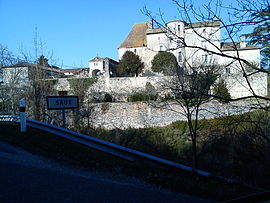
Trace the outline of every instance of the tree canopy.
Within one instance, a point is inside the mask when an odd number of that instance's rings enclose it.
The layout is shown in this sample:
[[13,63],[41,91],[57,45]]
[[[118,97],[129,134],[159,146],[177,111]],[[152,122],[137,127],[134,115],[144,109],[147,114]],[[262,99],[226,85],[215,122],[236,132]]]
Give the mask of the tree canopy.
[[165,75],[171,75],[175,73],[178,67],[178,65],[176,57],[172,53],[164,51],[159,51],[154,57],[151,63],[152,63],[152,70],[155,72],[161,72]]
[[138,76],[139,73],[141,73],[144,67],[144,63],[141,60],[138,55],[137,55],[131,51],[126,51],[122,57],[122,58],[119,63],[119,65],[116,71],[117,75],[120,76]]
[[231,98],[231,96],[227,87],[226,83],[224,79],[220,79],[215,85],[214,83],[213,90],[213,94],[219,102],[224,103],[228,103]]
[[49,67],[47,66],[49,66],[48,61],[48,59],[43,56],[45,55],[41,55],[38,59],[38,63],[37,61],[38,65]]
[[250,42],[253,44],[262,46],[262,48],[261,53],[263,57],[262,62],[262,66],[266,69],[270,68],[269,67],[270,53],[270,17],[269,19],[270,13],[270,7],[269,5],[265,8],[263,8],[257,12],[252,13],[252,15],[256,21],[262,22],[256,25],[251,34],[248,35],[249,39],[250,37]]

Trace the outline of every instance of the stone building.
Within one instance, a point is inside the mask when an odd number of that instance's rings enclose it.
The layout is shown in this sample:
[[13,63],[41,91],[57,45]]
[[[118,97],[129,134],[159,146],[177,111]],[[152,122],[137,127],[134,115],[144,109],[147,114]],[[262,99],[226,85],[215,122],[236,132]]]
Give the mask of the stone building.
[[[167,23],[165,27],[158,28],[154,28],[151,22],[135,24],[122,44],[118,47],[119,59],[121,59],[124,53],[129,50],[137,54],[145,64],[146,69],[151,70],[151,62],[154,56],[160,51],[169,51],[175,55],[180,67],[185,67],[187,70],[190,67],[195,67],[202,64],[209,65],[216,64],[224,67],[224,72],[231,73],[242,72],[237,60],[221,56],[222,53],[232,56],[236,56],[239,54],[240,57],[247,60],[253,64],[260,66],[260,47],[247,44],[243,35],[239,42],[230,43],[226,42],[222,42],[220,23],[219,21],[209,21],[193,23],[187,23],[184,21],[176,20]],[[220,54],[214,54],[210,51],[217,53]],[[246,71],[250,71],[248,67]]]
[[79,78],[84,78],[89,76],[89,68],[75,68],[73,69],[61,69],[63,73],[66,76],[64,77]]
[[102,75],[105,77],[115,77],[116,75],[116,71],[118,64],[118,62],[111,59],[107,57],[106,58],[102,58],[97,56],[93,59],[89,61],[89,77],[95,77],[101,75]]
[[50,79],[57,78],[65,76],[64,75],[61,69],[57,67],[53,66],[43,66],[35,64],[33,64],[25,62],[21,62],[11,66],[2,67],[3,81],[4,84],[11,84],[19,86],[29,85],[31,79]]

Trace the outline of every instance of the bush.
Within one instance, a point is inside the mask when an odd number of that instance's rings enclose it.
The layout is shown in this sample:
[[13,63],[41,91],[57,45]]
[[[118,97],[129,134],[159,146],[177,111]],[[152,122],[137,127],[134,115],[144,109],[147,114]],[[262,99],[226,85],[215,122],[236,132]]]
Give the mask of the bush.
[[219,102],[224,103],[228,103],[231,98],[231,96],[227,87],[226,88],[226,83],[224,79],[220,79],[214,86],[213,91],[213,95],[217,97],[216,98]]
[[152,63],[152,68],[151,66],[152,71],[157,72],[161,72],[165,75],[174,75],[176,72],[178,68],[178,63],[176,58],[172,53],[164,51],[159,51],[154,57],[151,63]]
[[104,98],[103,102],[112,102],[113,101],[113,97],[108,93],[107,92],[104,96]]
[[130,102],[145,101],[149,101],[150,99],[150,95],[144,92],[137,92],[128,97],[128,101]]

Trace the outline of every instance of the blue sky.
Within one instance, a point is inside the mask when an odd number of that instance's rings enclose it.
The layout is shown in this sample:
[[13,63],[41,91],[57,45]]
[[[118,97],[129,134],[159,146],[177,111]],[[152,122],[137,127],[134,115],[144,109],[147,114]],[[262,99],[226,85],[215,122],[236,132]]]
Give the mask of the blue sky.
[[35,33],[37,33],[37,40],[39,45],[38,54],[51,55],[54,60],[54,64],[64,68],[88,67],[88,61],[96,56],[105,57],[109,57],[116,60],[118,59],[118,52],[117,48],[122,42],[128,34],[134,23],[145,22],[149,19],[141,11],[145,5],[155,14],[161,9],[167,21],[179,19],[179,14],[176,7],[171,0],[95,0],[13,0],[0,0],[0,12],[1,26],[0,43],[8,47],[16,55],[21,51],[35,55],[34,46]]

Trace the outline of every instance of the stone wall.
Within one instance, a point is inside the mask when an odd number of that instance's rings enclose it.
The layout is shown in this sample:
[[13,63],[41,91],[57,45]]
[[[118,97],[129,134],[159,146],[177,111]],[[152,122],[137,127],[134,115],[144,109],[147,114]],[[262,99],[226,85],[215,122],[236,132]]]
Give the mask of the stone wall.
[[[99,77],[97,82],[91,85],[87,93],[96,97],[101,97],[108,93],[114,97],[115,101],[126,101],[127,97],[135,92],[145,91],[146,84],[149,83],[155,87],[156,91],[160,94],[164,94],[164,89],[163,85],[165,81],[169,81],[170,77],[153,76],[149,77],[118,77],[111,78],[103,77]],[[224,78],[232,98],[236,98],[248,96],[252,95],[252,92],[251,92],[247,82],[242,74],[225,74],[221,77]],[[258,95],[263,96],[267,96],[267,74],[263,73],[257,73],[249,77],[249,81],[254,91]],[[60,90],[71,91],[69,82],[64,78],[58,80],[55,89]]]
[[[92,126],[99,128],[111,129],[118,128],[124,129],[127,128],[140,128],[158,126],[165,126],[179,120],[186,120],[186,119],[180,106],[175,103],[153,103],[141,102],[135,103],[121,102],[115,102],[111,103],[90,103],[94,108],[91,118]],[[88,93],[90,95],[101,96],[107,93],[111,94],[117,101],[124,101],[129,94],[144,90],[148,81],[158,90],[162,90],[162,80],[167,80],[170,78],[160,77],[131,77],[129,78],[101,78],[89,88]],[[213,101],[204,105],[200,113],[199,119],[208,118],[212,118],[227,115],[231,115],[243,113],[249,111],[252,105],[246,101],[242,102],[226,104],[221,104],[215,101]],[[232,97],[234,98],[251,95],[251,93],[242,75],[233,75],[225,79]],[[265,74],[255,74],[251,77],[250,82],[255,92],[262,96],[267,95],[267,78]],[[72,94],[71,88],[67,79],[59,79],[55,87],[58,90],[65,90]],[[87,118],[81,122],[87,123]]]
[[[133,128],[141,128],[150,127],[165,126],[177,121],[186,120],[185,114],[181,108],[178,104],[173,102],[167,103],[154,103],[139,102],[135,103],[98,103],[94,104],[94,110],[92,114],[91,124],[96,128],[113,129],[118,128],[122,129]],[[201,110],[199,115],[199,119],[206,119],[218,117],[244,113],[250,111],[255,105],[250,102],[236,102],[229,104],[221,104],[216,101],[212,101],[202,106],[202,110]],[[86,119],[84,122],[86,123]]]

